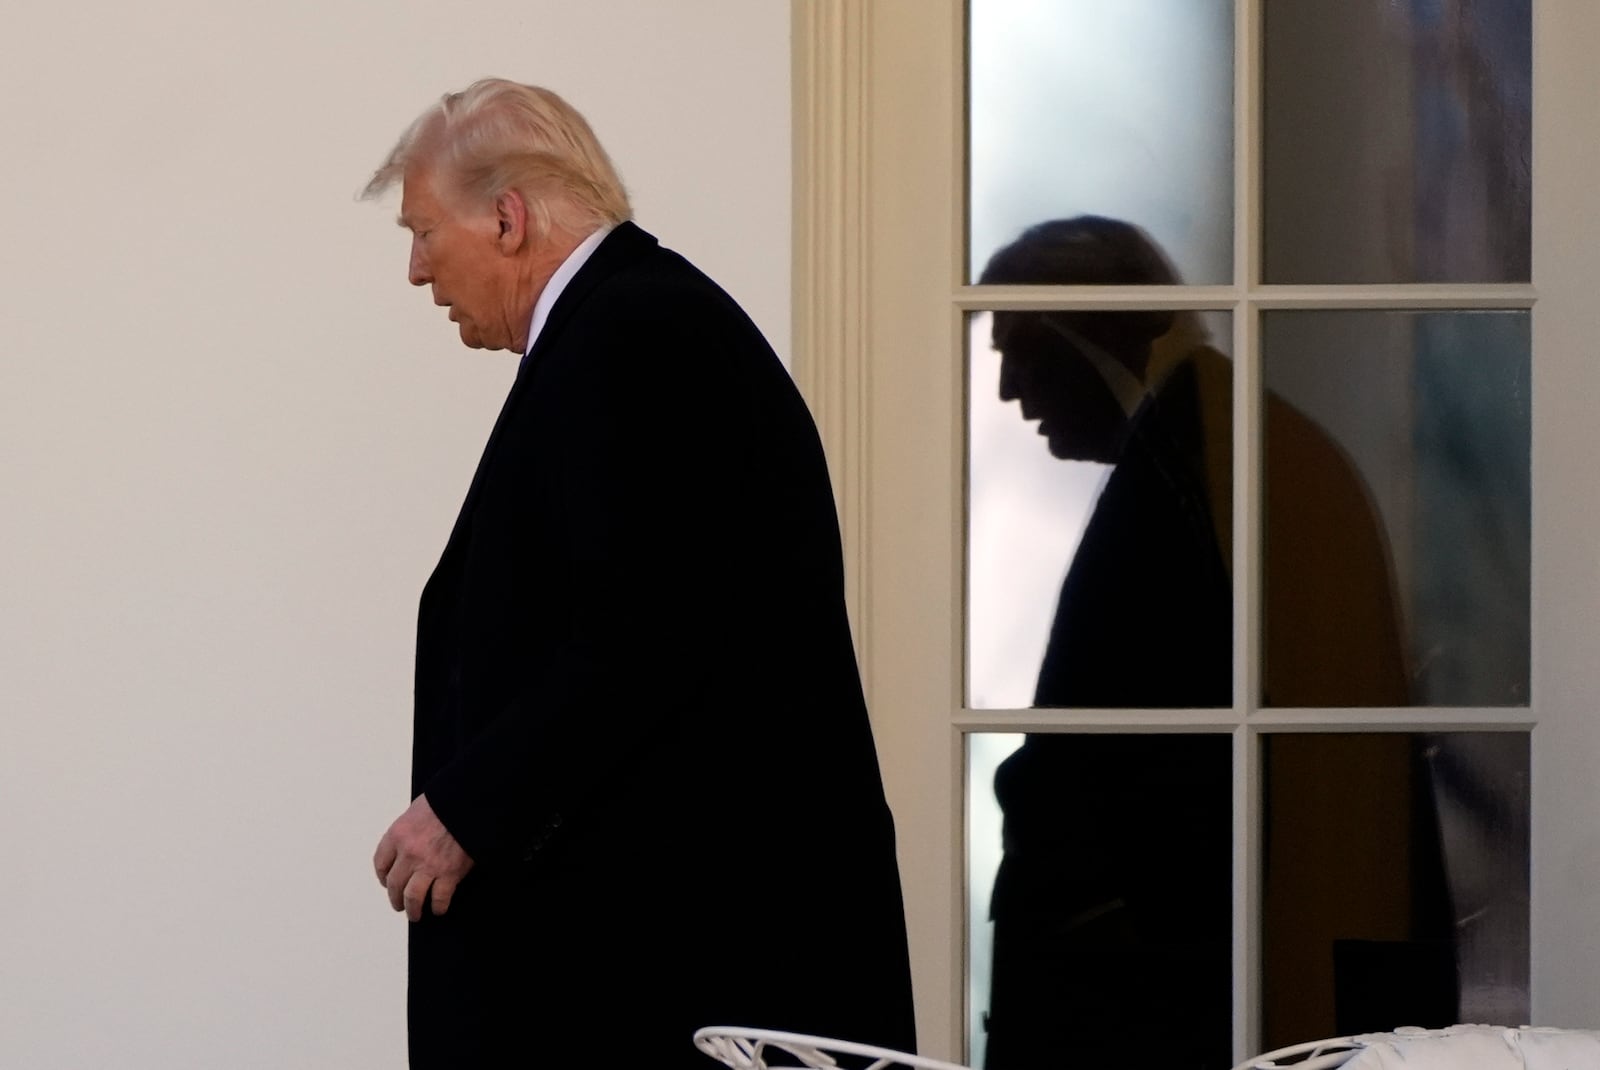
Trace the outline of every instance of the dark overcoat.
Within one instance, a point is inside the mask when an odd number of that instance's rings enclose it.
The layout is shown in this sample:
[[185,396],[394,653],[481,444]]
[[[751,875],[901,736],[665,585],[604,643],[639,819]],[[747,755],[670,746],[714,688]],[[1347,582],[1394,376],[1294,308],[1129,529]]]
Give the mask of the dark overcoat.
[[411,1066],[712,1066],[689,1039],[701,1025],[734,1024],[816,1033],[900,1048],[914,1046],[904,922],[894,843],[846,617],[838,526],[820,443],[801,397],[760,333],[727,293],[639,228],[626,223],[610,233],[561,294],[505,402],[444,553],[420,600],[412,783],[476,862],[447,913],[411,926],[409,989]]

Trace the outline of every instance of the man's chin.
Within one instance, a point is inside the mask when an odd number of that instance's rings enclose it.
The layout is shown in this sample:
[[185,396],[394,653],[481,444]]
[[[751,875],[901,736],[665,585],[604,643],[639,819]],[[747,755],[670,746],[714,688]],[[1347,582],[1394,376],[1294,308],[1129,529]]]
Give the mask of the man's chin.
[[1116,463],[1117,458],[1114,449],[1102,443],[1092,443],[1069,438],[1053,436],[1047,439],[1048,452],[1058,460],[1112,464]]
[[475,350],[508,350],[512,348],[511,344],[487,341],[482,335],[462,324],[459,331],[461,340],[464,345]]

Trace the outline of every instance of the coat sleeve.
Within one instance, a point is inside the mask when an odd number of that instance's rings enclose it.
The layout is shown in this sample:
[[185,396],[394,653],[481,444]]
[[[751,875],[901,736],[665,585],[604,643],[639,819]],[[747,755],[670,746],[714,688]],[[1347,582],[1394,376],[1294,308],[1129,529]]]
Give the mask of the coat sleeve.
[[[540,409],[556,421],[555,434],[539,436],[547,448],[512,463],[539,468],[547,499],[541,522],[554,525],[555,561],[546,563],[563,577],[555,604],[527,605],[526,612],[557,616],[553,637],[525,660],[531,667],[508,704],[423,787],[436,813],[474,859],[533,860],[606,785],[620,783],[669,750],[682,755],[686,735],[717,733],[717,711],[728,703],[707,702],[715,666],[734,655],[744,606],[771,599],[763,579],[773,555],[754,550],[766,533],[751,530],[749,459],[760,398],[750,393],[754,379],[735,370],[777,363],[750,323],[709,298],[698,301],[679,297],[665,306],[650,306],[583,331],[576,358],[558,383],[560,404]],[[815,433],[808,425],[785,428],[768,424],[757,433],[768,441]],[[782,464],[762,476],[782,481]]]

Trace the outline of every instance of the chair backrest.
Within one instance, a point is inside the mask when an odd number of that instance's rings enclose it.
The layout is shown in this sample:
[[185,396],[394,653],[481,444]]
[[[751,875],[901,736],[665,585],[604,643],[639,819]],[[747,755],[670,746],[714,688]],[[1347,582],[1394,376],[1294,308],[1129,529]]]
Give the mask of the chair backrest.
[[1235,1070],[1326,1070],[1341,1066],[1361,1049],[1352,1036],[1308,1042],[1278,1049],[1260,1054],[1238,1065]]
[[[921,1070],[970,1070],[965,1067],[903,1052],[840,1040],[807,1035],[741,1027],[712,1026],[697,1030],[693,1041],[701,1050],[734,1070],[767,1070],[766,1057],[769,1051],[779,1051],[802,1066],[822,1070],[834,1070],[838,1065],[837,1055],[852,1056],[863,1062],[863,1070],[881,1070],[897,1066]],[[780,1066],[797,1065],[785,1060]]]

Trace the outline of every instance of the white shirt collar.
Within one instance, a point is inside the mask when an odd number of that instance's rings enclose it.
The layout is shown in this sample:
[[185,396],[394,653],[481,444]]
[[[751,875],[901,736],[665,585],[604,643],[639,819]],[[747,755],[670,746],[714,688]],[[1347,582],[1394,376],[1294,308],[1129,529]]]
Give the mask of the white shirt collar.
[[533,309],[524,357],[531,351],[548,318],[550,312],[560,294],[613,228],[608,225],[595,231],[576,247],[556,270],[544,287]]

